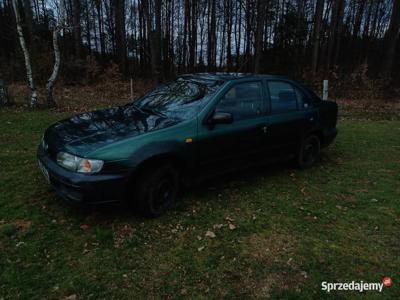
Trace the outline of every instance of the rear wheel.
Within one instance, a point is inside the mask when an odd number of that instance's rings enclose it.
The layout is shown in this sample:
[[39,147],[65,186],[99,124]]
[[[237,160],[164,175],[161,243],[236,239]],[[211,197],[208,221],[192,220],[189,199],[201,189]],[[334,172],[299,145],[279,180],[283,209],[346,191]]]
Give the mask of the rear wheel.
[[137,205],[136,206],[142,214],[148,217],[157,217],[162,215],[169,209],[176,198],[179,187],[179,178],[177,170],[169,165],[163,165],[158,167],[152,167],[144,171],[141,175],[135,189],[138,193],[136,198],[133,194],[133,199]]
[[310,135],[304,139],[301,145],[297,158],[297,162],[298,166],[302,169],[306,169],[311,167],[315,164],[319,157],[320,153],[320,142],[319,138],[315,135]]

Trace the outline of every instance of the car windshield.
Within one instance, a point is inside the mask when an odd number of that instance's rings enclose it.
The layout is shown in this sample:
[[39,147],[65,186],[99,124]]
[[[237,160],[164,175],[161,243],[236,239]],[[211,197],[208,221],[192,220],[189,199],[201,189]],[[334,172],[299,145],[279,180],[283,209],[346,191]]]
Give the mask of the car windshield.
[[181,78],[162,84],[135,101],[134,104],[138,109],[149,113],[162,115],[174,119],[186,120],[195,116],[205,105],[209,101],[211,97],[222,83],[217,81],[204,80]]

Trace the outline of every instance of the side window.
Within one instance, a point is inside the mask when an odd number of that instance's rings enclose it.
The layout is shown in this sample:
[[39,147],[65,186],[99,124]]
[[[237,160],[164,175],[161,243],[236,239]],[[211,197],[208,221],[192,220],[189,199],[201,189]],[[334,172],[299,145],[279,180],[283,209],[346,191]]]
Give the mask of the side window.
[[272,113],[283,113],[295,111],[297,110],[297,102],[296,93],[292,85],[285,82],[277,81],[269,81],[268,84],[270,94],[271,104],[271,109]]
[[216,108],[216,112],[228,112],[232,114],[234,121],[253,118],[258,116],[262,114],[263,110],[263,102],[262,87],[261,82],[247,82],[237,84],[230,89],[221,99]]
[[312,103],[309,98],[304,92],[299,89],[295,87],[295,91],[299,107],[301,110],[305,110],[311,107],[312,107]]

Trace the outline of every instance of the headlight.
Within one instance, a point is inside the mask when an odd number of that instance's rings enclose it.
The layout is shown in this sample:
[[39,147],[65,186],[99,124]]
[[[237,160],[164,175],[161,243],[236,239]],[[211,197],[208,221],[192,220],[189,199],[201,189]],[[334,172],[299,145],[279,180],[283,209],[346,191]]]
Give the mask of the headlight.
[[61,166],[69,170],[82,173],[95,173],[99,172],[102,168],[104,164],[105,163],[101,160],[89,159],[77,157],[77,156],[63,152],[59,152],[57,155],[57,163]]

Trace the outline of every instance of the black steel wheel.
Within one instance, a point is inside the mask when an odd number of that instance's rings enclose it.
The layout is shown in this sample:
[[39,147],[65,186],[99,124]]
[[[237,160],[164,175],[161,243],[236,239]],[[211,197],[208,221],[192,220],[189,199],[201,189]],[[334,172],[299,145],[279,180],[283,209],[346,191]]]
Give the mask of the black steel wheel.
[[138,191],[137,198],[134,200],[137,205],[136,206],[142,214],[148,217],[157,217],[162,215],[169,209],[176,198],[179,187],[179,179],[178,172],[171,165],[162,165],[164,166],[154,167],[144,170],[143,174],[139,175],[141,177],[136,186],[136,190]]
[[313,166],[318,160],[320,153],[320,139],[315,135],[310,135],[304,139],[300,147],[300,148],[297,159],[298,166],[303,169],[309,168]]

